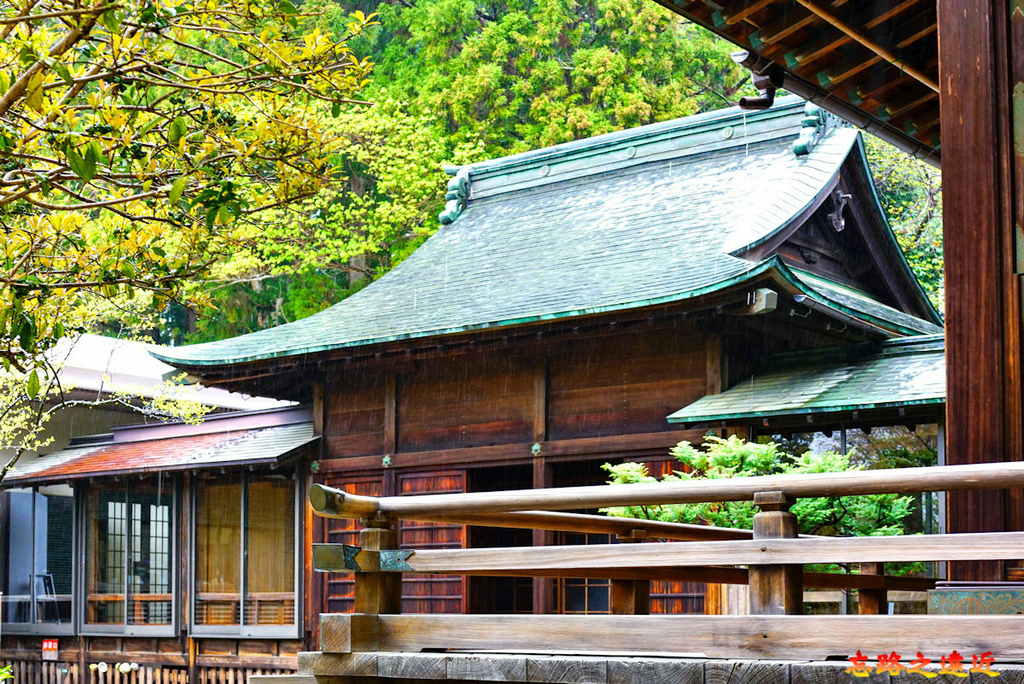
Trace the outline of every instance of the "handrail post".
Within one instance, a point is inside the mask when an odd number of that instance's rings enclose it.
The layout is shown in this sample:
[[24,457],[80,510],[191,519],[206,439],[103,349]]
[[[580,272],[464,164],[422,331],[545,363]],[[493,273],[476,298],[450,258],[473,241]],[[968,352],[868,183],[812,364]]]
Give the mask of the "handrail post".
[[[650,580],[612,579],[611,584],[611,613],[619,615],[646,615],[650,613]],[[628,534],[619,534],[616,538],[621,543],[639,543],[644,541],[648,534],[643,530],[633,530]]]
[[[357,572],[354,576],[354,609],[355,613],[376,614],[399,614],[401,610],[401,583],[402,575],[397,572]],[[398,534],[393,520],[378,515],[364,522],[368,525],[359,532],[359,544],[362,549],[370,551],[392,550],[398,548]]]
[[[749,611],[751,615],[802,614],[802,565],[779,564],[775,565],[750,565],[749,570]],[[761,510],[753,517],[753,535],[755,540],[794,538],[799,534],[796,516],[789,510],[795,499],[778,490],[754,493],[753,501]]]
[[858,589],[858,614],[886,614],[888,606],[887,589],[885,585],[885,563],[860,563],[860,573],[865,576],[876,575],[880,576],[880,587],[872,589]]

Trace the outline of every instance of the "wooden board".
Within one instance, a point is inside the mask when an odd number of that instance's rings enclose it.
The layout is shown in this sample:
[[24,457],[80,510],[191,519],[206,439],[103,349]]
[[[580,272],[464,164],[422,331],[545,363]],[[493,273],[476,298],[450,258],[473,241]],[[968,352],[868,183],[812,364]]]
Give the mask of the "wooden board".
[[795,498],[821,496],[839,496],[896,492],[911,493],[930,491],[960,491],[1024,486],[1024,462],[1015,462],[829,473],[791,474],[660,483],[551,488],[544,490],[520,490],[452,495],[438,494],[415,497],[392,497],[364,502],[352,517],[359,517],[365,513],[363,507],[369,505],[388,515],[401,518],[405,515],[428,516],[532,510],[568,510],[620,506],[750,500],[759,492],[778,491]]
[[[1024,532],[911,536],[738,540],[707,542],[685,542],[575,546],[433,550],[425,549],[416,550],[405,559],[405,572],[447,574],[527,573],[544,570],[564,571],[574,569],[639,569],[726,565],[794,564],[972,560],[1016,558],[1024,552]],[[361,567],[370,568],[376,566],[376,558],[370,558],[371,552],[363,551],[357,561]]]
[[698,654],[710,657],[818,659],[834,656],[848,657],[858,650],[872,654],[892,652],[946,654],[954,649],[967,654],[991,651],[998,659],[1024,658],[1024,640],[1020,639],[1024,616],[786,616],[696,616],[512,615],[490,616],[462,615],[404,615],[398,616],[322,615],[322,632],[336,634],[335,652],[355,651],[413,652],[428,649],[562,652],[583,655],[599,652],[624,654],[662,652],[672,654]]

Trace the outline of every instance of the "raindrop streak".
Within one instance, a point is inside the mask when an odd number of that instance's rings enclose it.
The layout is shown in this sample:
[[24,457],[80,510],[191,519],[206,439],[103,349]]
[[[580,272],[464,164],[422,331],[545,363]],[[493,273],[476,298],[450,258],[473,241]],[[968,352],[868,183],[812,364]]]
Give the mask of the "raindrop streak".
[[749,155],[749,140],[747,137],[747,113],[746,109],[741,108],[741,112],[743,124],[743,135],[745,143],[745,157]]

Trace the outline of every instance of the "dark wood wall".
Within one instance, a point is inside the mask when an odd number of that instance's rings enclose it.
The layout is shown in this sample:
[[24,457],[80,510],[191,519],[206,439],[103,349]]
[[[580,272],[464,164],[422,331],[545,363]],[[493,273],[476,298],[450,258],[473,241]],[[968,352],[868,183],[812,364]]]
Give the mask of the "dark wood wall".
[[[606,479],[600,464],[630,459],[647,461],[659,473],[670,468],[668,448],[683,438],[700,439],[700,433],[676,431],[666,420],[666,415],[722,386],[719,339],[681,317],[656,323],[575,331],[553,338],[533,338],[476,349],[440,350],[422,359],[352,364],[325,375],[322,389],[324,452],[318,480],[354,493],[370,495],[399,495],[432,492],[483,491],[515,487],[599,484]],[[493,592],[522,592],[523,586],[500,586],[483,578],[413,577],[403,584],[403,612],[455,612],[487,609]],[[447,548],[496,543],[553,543],[550,532],[498,540],[482,529],[475,533],[459,525],[402,523],[399,543],[415,548]],[[657,583],[653,604],[657,612],[701,612],[703,605],[703,586],[680,583]],[[322,611],[341,612],[352,610],[351,578],[342,574],[316,577]],[[348,521],[331,520],[318,523],[315,540],[357,544],[356,525]],[[550,581],[536,582],[534,610],[557,611],[558,588]],[[506,603],[522,608],[521,597]]]

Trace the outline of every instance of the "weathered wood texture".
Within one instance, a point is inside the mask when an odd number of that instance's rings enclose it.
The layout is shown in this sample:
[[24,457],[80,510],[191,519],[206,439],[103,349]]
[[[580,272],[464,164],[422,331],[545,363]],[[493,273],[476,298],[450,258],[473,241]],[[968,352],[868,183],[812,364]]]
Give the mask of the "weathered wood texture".
[[649,335],[623,334],[584,339],[574,342],[565,353],[554,356],[549,361],[548,416],[547,432],[550,440],[669,430],[665,415],[703,396],[706,386],[705,336],[698,334],[689,322],[680,322],[677,328],[656,331]]
[[[356,573],[354,591],[354,611],[361,613],[378,613],[395,614],[401,612],[402,590],[402,577],[390,573]],[[359,541],[362,548],[375,551],[398,549],[398,532],[391,528],[370,527],[359,532]]]
[[564,487],[545,490],[519,490],[453,495],[437,494],[414,497],[389,497],[377,499],[350,497],[335,492],[330,494],[330,506],[322,508],[319,500],[310,500],[322,515],[344,517],[364,517],[375,511],[399,518],[414,516],[420,519],[432,516],[449,518],[466,513],[494,513],[530,510],[561,510],[660,504],[752,500],[757,492],[777,491],[791,497],[852,495],[896,492],[961,491],[991,488],[1009,488],[1024,485],[1024,463],[1017,462],[790,475],[775,475],[729,479],[684,481],[673,483]]
[[[452,613],[461,612],[464,604],[464,581],[462,577],[440,576],[407,576],[403,578],[402,595],[402,613]],[[465,529],[461,524],[402,522],[399,529],[399,548],[449,550],[460,550],[465,544]],[[398,492],[402,495],[414,495],[426,492],[459,492],[465,490],[465,471],[453,470],[422,474],[408,473],[399,473],[397,477]]]
[[343,634],[337,653],[371,651],[421,651],[425,649],[528,651],[579,653],[583,644],[588,652],[633,653],[661,652],[702,654],[711,657],[773,657],[822,659],[834,655],[846,656],[859,649],[865,653],[914,652],[949,653],[954,649],[967,654],[989,651],[1003,659],[1024,657],[1024,644],[1019,637],[1024,621],[1020,616],[629,616],[568,615],[528,616],[423,615],[395,616],[322,615],[322,630]]
[[[946,345],[947,369],[946,460],[952,464],[988,461],[1018,461],[1022,458],[1021,314],[1019,253],[1024,214],[1023,147],[1014,154],[1014,136],[1020,146],[1024,121],[1013,121],[1011,92],[1021,77],[1021,32],[1009,33],[1009,12],[1021,13],[1020,4],[996,0],[938,0],[943,166],[943,209],[946,293]],[[953,493],[949,499],[948,526],[954,532],[1020,529],[1021,497],[1000,492]],[[996,581],[1004,579],[1003,563],[994,561],[952,565],[951,574],[956,579]]]
[[[405,572],[422,573],[529,575],[538,571],[564,572],[569,577],[573,569],[589,569],[613,572],[617,569],[640,573],[645,569],[724,565],[756,565],[931,561],[1014,558],[1024,549],[1024,532],[948,535],[920,535],[877,537],[827,537],[788,539],[758,539],[746,541],[678,542],[610,545],[436,550],[419,548],[404,559]],[[372,551],[362,551],[356,560],[361,567],[373,567],[377,562]]]
[[415,370],[400,375],[397,416],[398,428],[398,451],[478,446],[488,444],[530,441],[533,435],[533,402],[534,392],[532,367],[506,350],[482,355],[464,355],[429,364],[419,364]]
[[[327,573],[316,577],[322,578],[324,602],[319,609],[328,612],[352,612],[354,608],[354,588],[352,574]],[[325,543],[359,545],[358,533],[362,526],[357,520],[345,519],[327,519],[323,538]],[[380,477],[364,477],[345,481],[338,479],[327,480],[330,485],[348,492],[368,496],[376,496],[382,493],[382,482]]]
[[[802,566],[797,564],[775,564],[771,565],[751,565],[748,572],[750,614],[755,615],[794,615],[803,613],[803,597]],[[795,515],[788,510],[795,500],[779,492],[766,492],[755,495],[754,503],[762,510],[753,517],[753,532],[755,541],[766,540],[791,539],[798,537],[798,523]]]

